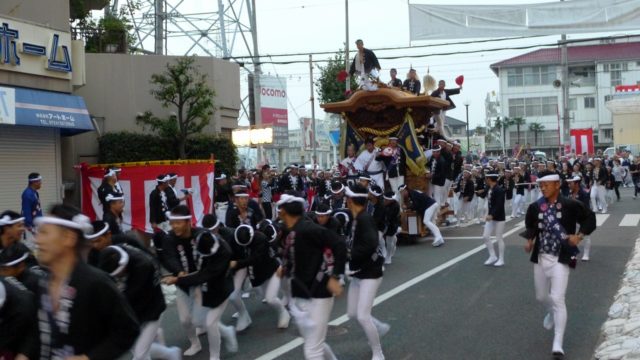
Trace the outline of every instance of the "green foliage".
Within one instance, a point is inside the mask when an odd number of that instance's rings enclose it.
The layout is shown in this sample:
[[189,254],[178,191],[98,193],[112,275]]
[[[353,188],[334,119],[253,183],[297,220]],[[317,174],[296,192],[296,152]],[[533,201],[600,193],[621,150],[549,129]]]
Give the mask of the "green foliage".
[[135,119],[138,123],[156,133],[162,138],[174,144],[179,158],[186,159],[187,155],[186,143],[189,138],[201,132],[208,124],[215,110],[214,98],[216,94],[206,83],[206,74],[201,74],[194,64],[196,57],[182,57],[177,60],[175,64],[168,64],[165,72],[161,74],[153,74],[150,82],[156,87],[150,93],[161,103],[164,108],[175,108],[175,113],[166,118],[161,118],[148,111]]
[[[177,160],[176,152],[171,142],[156,135],[125,132],[107,133],[99,138],[99,163],[113,163],[164,160]],[[189,139],[187,143],[188,159],[209,159],[212,153],[218,161],[215,167],[228,174],[233,173],[238,161],[236,148],[231,140],[222,136],[208,135],[200,135]]]
[[512,119],[512,124],[516,126],[517,128],[517,142],[520,143],[520,127],[526,124],[526,119],[520,117],[516,117]]
[[534,134],[534,145],[537,145],[538,135],[540,132],[544,131],[545,127],[544,125],[540,123],[535,122],[529,124],[529,130],[533,132]]
[[[345,82],[339,82],[337,78],[339,73],[343,70],[345,70],[345,65],[344,50],[339,50],[332,59],[330,59],[326,66],[317,66],[321,74],[315,84],[317,88],[317,92],[321,103],[329,103],[342,101],[346,99],[345,92]],[[357,85],[354,77],[350,77],[346,80],[350,82],[350,89],[353,91],[357,89]]]
[[86,35],[85,51],[88,53],[103,53],[107,52],[124,53],[130,52],[134,44],[134,38],[128,34],[133,28],[123,13],[117,16],[108,15],[100,19],[97,23],[93,20],[88,18],[81,21],[78,25]]

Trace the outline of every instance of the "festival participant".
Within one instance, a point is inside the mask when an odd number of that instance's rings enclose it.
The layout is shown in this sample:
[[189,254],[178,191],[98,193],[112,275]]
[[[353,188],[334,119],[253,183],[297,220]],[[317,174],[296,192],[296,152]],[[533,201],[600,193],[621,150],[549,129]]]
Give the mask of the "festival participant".
[[[534,264],[534,280],[537,300],[541,302],[547,309],[548,313],[544,318],[543,325],[547,329],[555,328],[552,350],[554,358],[560,359],[564,357],[563,341],[567,318],[565,296],[569,278],[570,268],[575,268],[575,262],[578,251],[577,246],[585,236],[590,234],[596,229],[596,221],[594,213],[579,202],[572,199],[562,197],[560,190],[561,183],[559,174],[548,172],[539,172],[537,181],[544,197],[529,205],[525,219],[526,232],[522,234],[527,240],[525,250],[531,253],[531,260]],[[578,223],[580,231],[575,231]]]
[[384,177],[383,162],[376,160],[380,150],[375,148],[373,138],[369,138],[365,140],[365,150],[360,153],[356,160],[354,165],[357,170],[366,174],[370,177],[373,182],[379,186],[384,186]]
[[181,349],[176,347],[169,348],[154,341],[160,329],[160,318],[166,307],[165,300],[160,283],[160,273],[154,259],[148,254],[128,245],[111,245],[100,251],[98,267],[113,278],[134,312],[140,325],[140,334],[135,343],[132,350],[134,360],[145,360],[151,357],[172,360],[181,360]]
[[9,359],[22,360],[38,359],[40,354],[37,311],[35,295],[24,287],[22,283],[11,277],[0,277],[0,356],[7,355]]
[[[197,240],[198,236],[206,230],[192,226],[192,217],[190,209],[184,205],[177,205],[169,214],[168,219],[172,230],[163,238],[158,247],[159,253],[158,258],[165,269],[175,277],[194,273],[198,271]],[[202,348],[200,341],[196,334],[195,324],[201,323],[200,315],[195,307],[196,299],[201,296],[201,288],[195,285],[185,285],[181,283],[176,286],[176,305],[179,319],[185,334],[190,342],[190,347],[184,352],[184,356],[192,356],[200,352]]]
[[475,197],[477,200],[476,205],[474,208],[474,216],[478,224],[479,223],[484,222],[486,216],[485,214],[487,206],[486,200],[487,194],[487,187],[485,181],[485,169],[478,167],[477,169],[477,173],[475,177]]
[[[569,197],[582,203],[587,209],[591,209],[590,197],[588,193],[583,189],[581,184],[582,180],[580,176],[575,176],[566,180],[568,184],[570,189],[570,195]],[[586,235],[583,241],[584,243],[582,261],[590,261],[591,239],[591,235]]]
[[522,214],[525,201],[525,189],[526,187],[524,173],[521,167],[515,167],[514,172],[513,179],[516,191],[516,193],[512,205],[512,211],[511,218],[519,218]]
[[[87,257],[87,263],[93,266],[97,267],[99,263],[99,252],[108,246],[126,244],[151,255],[150,251],[142,242],[135,238],[121,233],[117,234],[112,234],[110,224],[104,221],[98,220],[93,222],[92,223],[93,231],[89,234],[85,234],[85,239],[89,240],[91,249],[89,251]],[[162,246],[160,244],[156,248],[158,257],[160,258],[162,250]],[[163,237],[167,234],[161,233],[157,235]]]
[[459,216],[460,222],[469,222],[473,220],[474,216],[474,209],[473,209],[475,193],[475,185],[474,180],[472,175],[472,171],[465,169],[463,172],[463,176],[460,187],[460,200],[462,203]]
[[602,166],[602,158],[594,158],[593,164],[593,168],[590,175],[591,181],[592,181],[591,186],[590,196],[591,200],[591,207],[593,211],[600,210],[603,214],[607,212],[608,205],[606,199],[606,190],[605,186],[608,180],[607,170]]
[[215,177],[214,199],[215,213],[218,219],[223,223],[225,222],[226,218],[226,213],[229,206],[229,203],[233,194],[231,187],[227,179],[226,174],[222,173],[219,176]]
[[34,255],[32,254],[30,249],[22,241],[25,231],[25,217],[11,210],[7,210],[0,214],[0,250],[10,247],[14,244],[26,252],[30,254],[26,260],[28,267],[32,267],[38,265]]
[[[266,235],[259,231],[254,230],[250,225],[239,225],[234,232],[234,240],[232,248],[239,248],[233,253],[244,253],[243,257],[237,260],[231,260],[229,267],[232,271],[237,271],[245,268],[249,278],[253,287],[256,288],[262,287],[267,304],[274,308],[278,315],[278,329],[287,329],[291,317],[278,296],[281,279],[275,274],[280,266],[278,260],[269,252],[270,242]],[[239,322],[245,314],[240,314]]]
[[[406,163],[404,151],[397,145],[398,137],[389,137],[388,142],[389,140],[388,148],[381,152],[375,159],[381,161],[385,164],[386,176],[392,189],[397,189],[400,185],[404,184],[405,174],[406,176]],[[384,183],[378,183],[377,185],[384,189]]]
[[100,201],[103,206],[103,210],[105,213],[108,209],[108,203],[106,199],[107,195],[112,194],[120,194],[124,195],[119,187],[118,183],[117,174],[116,168],[109,168],[105,170],[103,180],[100,186],[97,191],[99,201]]
[[398,79],[397,76],[397,71],[395,68],[391,68],[390,71],[390,75],[391,79],[388,83],[387,85],[390,87],[395,88],[402,88],[403,82],[402,84],[402,80]]
[[178,175],[175,173],[167,173],[168,178],[167,187],[165,190],[165,193],[167,200],[168,209],[171,210],[182,203],[184,201],[190,198],[191,196],[190,190],[186,189],[182,191],[177,191],[176,186]]
[[403,205],[406,209],[410,209],[414,211],[419,215],[421,214],[424,225],[428,228],[434,237],[433,246],[438,247],[444,244],[444,240],[437,226],[432,221],[439,208],[438,203],[432,198],[418,190],[408,189],[406,184],[400,186],[398,190],[403,199]]
[[227,304],[229,296],[233,290],[233,283],[228,271],[231,255],[231,250],[226,242],[210,232],[205,230],[199,233],[194,240],[192,251],[195,261],[195,270],[187,274],[166,277],[163,283],[174,284],[178,287],[187,288],[197,288],[201,292],[200,301],[195,304],[195,313],[202,313],[197,318],[197,322],[202,324],[206,329],[209,346],[209,360],[220,360],[221,337],[225,342],[225,346],[230,353],[238,352],[238,345],[235,331],[233,327],[222,324],[221,319]]
[[386,214],[385,213],[385,209],[382,197],[383,193],[381,187],[377,185],[373,185],[368,190],[368,201],[365,205],[366,212],[373,218],[378,232],[379,246],[383,258],[387,258],[384,235]]
[[331,209],[335,210],[337,209],[346,208],[346,202],[344,192],[345,194],[345,185],[338,181],[333,181],[331,185],[331,197],[329,201],[329,205]]
[[[341,281],[344,270],[346,255],[345,243],[340,240],[338,235],[304,218],[304,199],[286,194],[278,201],[279,216],[288,232],[284,241],[283,260],[283,266],[278,275],[291,277],[291,290],[293,299],[289,305],[304,341],[304,355],[306,360],[335,359],[335,356],[325,341],[329,320],[335,296],[341,295],[343,288]],[[325,261],[325,249],[330,249],[333,256],[333,267]]]
[[357,160],[355,145],[351,144],[347,146],[347,157],[342,160],[339,165],[339,169],[341,176],[347,179],[347,183],[353,182],[357,179],[358,175],[358,171],[355,166],[356,158]]
[[419,95],[420,93],[421,87],[421,83],[418,77],[416,70],[412,68],[413,69],[410,69],[407,75],[407,79],[403,82],[402,89],[409,92],[414,94],[415,95]]
[[39,217],[34,221],[37,227],[36,244],[38,249],[37,256],[39,263],[48,269],[49,275],[42,283],[38,296],[38,316],[41,342],[40,357],[44,359],[97,359],[110,360],[118,358],[130,349],[139,333],[139,326],[131,309],[112,281],[103,272],[88,265],[81,260],[80,253],[86,246],[84,236],[93,230],[89,219],[74,208],[64,205],[54,205],[48,216]]
[[250,202],[258,205],[254,200],[249,199],[249,194],[243,190],[241,190],[235,193],[234,206],[227,209],[225,224],[229,227],[235,228],[242,224],[246,224],[255,227],[264,217],[260,208],[256,209],[254,206],[250,206]]
[[396,237],[400,223],[400,206],[394,192],[390,191],[383,194],[385,214],[385,229],[383,233],[386,247],[386,251],[385,264],[392,264],[392,258],[396,251],[397,237]]
[[288,168],[289,172],[283,173],[279,181],[278,186],[280,190],[284,192],[291,191],[303,191],[303,183],[302,179],[299,174],[299,167],[297,164],[293,164]]
[[34,294],[38,294],[41,279],[45,278],[45,273],[37,266],[29,266],[29,257],[33,256],[29,251],[29,249],[19,243],[14,243],[8,247],[0,249],[0,276],[8,277],[12,277],[19,281],[25,287]]
[[[484,265],[492,265],[498,267],[504,266],[504,262],[505,244],[503,239],[503,235],[505,224],[505,196],[504,189],[496,184],[499,177],[499,172],[491,172],[486,175],[486,180],[489,187],[488,196],[488,213],[484,227],[483,238],[489,254],[489,258],[485,261]],[[498,244],[498,255],[497,257],[490,237],[494,233]]]
[[351,278],[348,293],[348,308],[347,312],[350,319],[357,319],[365,333],[373,354],[372,360],[384,360],[380,338],[389,331],[390,326],[374,318],[371,314],[374,300],[378,289],[382,281],[384,257],[381,251],[377,221],[366,211],[367,203],[370,193],[373,189],[368,190],[355,184],[346,190],[348,208],[352,213],[354,218],[352,227],[354,230],[347,241],[349,252],[349,271]]
[[168,232],[171,228],[166,217],[166,212],[169,211],[165,190],[167,189],[169,177],[165,174],[161,174],[156,177],[156,182],[157,184],[154,190],[149,194],[149,222],[154,232]]
[[105,197],[105,210],[103,215],[102,220],[108,224],[109,224],[109,230],[112,235],[118,235],[123,233],[122,225],[123,219],[124,205],[125,207],[124,197],[120,194],[107,194]]
[[326,205],[322,204],[323,205],[318,206],[314,212],[312,217],[314,222],[328,229],[337,234],[339,234],[339,228],[341,225],[338,220],[333,215],[333,210]]
[[42,176],[38,173],[30,173],[28,176],[28,185],[23,192],[21,197],[22,203],[21,207],[22,211],[21,215],[24,217],[24,224],[26,228],[25,237],[27,245],[31,245],[35,233],[34,222],[33,222],[35,218],[42,216],[42,210],[40,202],[40,198],[38,190],[40,190],[42,185]]
[[455,109],[457,107],[449,96],[460,94],[462,88],[461,84],[458,89],[446,89],[446,83],[443,79],[438,82],[438,88],[432,92],[430,96],[439,98],[445,100],[449,102],[449,106],[439,112],[436,117],[437,121],[436,130],[439,134],[444,134],[444,127],[446,116],[446,111]]
[[[375,74],[381,69],[379,62],[374,52],[364,47],[363,40],[359,39],[355,41],[358,51],[352,62],[349,72],[350,76],[356,75],[362,77]],[[372,76],[377,78],[377,76]]]
[[430,170],[431,184],[430,188],[432,193],[431,196],[438,204],[441,207],[445,205],[447,196],[445,186],[447,173],[446,169],[447,163],[441,155],[441,146],[432,149],[432,156],[428,165]]

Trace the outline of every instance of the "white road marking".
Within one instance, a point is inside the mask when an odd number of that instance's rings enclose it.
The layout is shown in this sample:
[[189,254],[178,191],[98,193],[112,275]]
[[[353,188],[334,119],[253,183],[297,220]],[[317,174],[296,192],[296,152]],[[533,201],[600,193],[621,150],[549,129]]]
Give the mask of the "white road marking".
[[603,225],[606,220],[607,220],[610,215],[608,214],[596,214],[597,227],[599,227]]
[[[375,306],[406,290],[448,268],[460,262],[485,249],[485,245],[481,245],[458,256],[392,289],[376,297],[374,301]],[[299,337],[255,359],[256,360],[272,360],[304,344],[303,338]],[[329,322],[329,326],[338,326],[345,323],[349,320],[347,315],[345,314]],[[506,238],[520,230],[524,227],[524,222],[520,222],[515,227],[503,234],[503,237]]]
[[623,218],[621,222],[620,221],[619,226],[632,227],[636,227],[640,221],[640,214],[626,214]]

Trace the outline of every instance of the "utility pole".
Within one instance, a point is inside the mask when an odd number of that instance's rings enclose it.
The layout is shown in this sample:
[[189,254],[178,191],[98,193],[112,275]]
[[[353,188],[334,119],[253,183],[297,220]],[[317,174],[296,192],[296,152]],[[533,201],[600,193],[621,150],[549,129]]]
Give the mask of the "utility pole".
[[[563,104],[563,112],[562,114],[563,124],[562,141],[565,146],[571,143],[570,136],[570,131],[569,100],[569,90],[570,86],[569,81],[568,53],[567,44],[567,39],[566,34],[562,34],[560,42],[561,48],[560,47],[561,55],[562,77],[561,82]],[[559,0],[562,2],[565,0]]]
[[[246,0],[248,9],[250,10],[250,19],[253,47],[253,63],[254,67],[253,80],[254,114],[255,121],[254,125],[259,128],[262,124],[261,115],[261,105],[260,101],[261,91],[260,79],[261,75],[261,71],[260,58],[258,46],[256,13],[255,0]],[[257,151],[257,162],[259,163],[263,157],[263,146],[258,144]]]
[[467,147],[467,151],[471,151],[470,146],[469,127],[469,106],[470,104],[468,100],[464,102],[464,104],[466,108],[466,129]]
[[[313,63],[312,56],[313,55],[309,54],[310,86],[310,95],[311,111],[313,134],[312,138],[313,154],[313,166],[317,160],[317,147],[316,130],[315,107],[315,102],[313,80]],[[315,165],[314,168],[315,171]]]
[[[348,73],[350,69],[349,58],[349,9],[348,4],[349,0],[345,0],[345,71]],[[350,90],[350,77],[347,77],[345,84],[346,86],[345,91]]]
[[164,41],[163,37],[164,33],[164,20],[165,16],[164,11],[164,6],[165,0],[155,0],[155,27],[156,25],[155,32],[155,55],[163,55],[164,53],[163,49]]

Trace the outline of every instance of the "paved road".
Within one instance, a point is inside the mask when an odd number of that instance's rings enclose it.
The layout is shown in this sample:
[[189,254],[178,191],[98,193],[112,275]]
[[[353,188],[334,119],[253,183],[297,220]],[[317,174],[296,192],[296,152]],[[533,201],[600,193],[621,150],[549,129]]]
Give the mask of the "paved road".
[[[532,266],[522,248],[523,240],[517,236],[523,224],[521,218],[508,221],[505,231],[507,235],[506,266],[502,268],[486,267],[482,265],[487,256],[481,238],[482,229],[480,225],[443,230],[447,243],[442,248],[432,249],[429,239],[417,244],[400,247],[392,264],[387,268],[374,311],[374,316],[391,324],[391,331],[382,341],[386,359],[549,359],[553,333],[542,328],[544,310],[534,299]],[[610,214],[597,216],[600,226],[593,236],[593,244],[590,263],[581,262],[571,276],[567,296],[569,320],[564,344],[568,359],[590,359],[599,339],[599,332],[638,234],[638,218],[630,215],[640,213],[640,200],[631,200],[629,189],[623,189],[623,201],[610,206]],[[254,321],[252,326],[239,336],[240,353],[232,354],[221,353],[224,359],[303,359],[302,351],[294,324],[284,331],[276,329],[276,315],[254,295],[246,301]],[[363,332],[356,322],[345,320],[346,298],[336,300],[332,317],[333,321],[328,340],[338,358],[343,360],[370,359],[371,355]],[[182,333],[173,304],[167,312],[163,322],[168,343],[187,348],[187,340]],[[233,323],[229,307],[223,319],[227,323]],[[204,350],[192,359],[207,359],[206,345]]]

